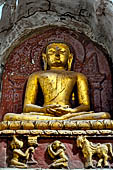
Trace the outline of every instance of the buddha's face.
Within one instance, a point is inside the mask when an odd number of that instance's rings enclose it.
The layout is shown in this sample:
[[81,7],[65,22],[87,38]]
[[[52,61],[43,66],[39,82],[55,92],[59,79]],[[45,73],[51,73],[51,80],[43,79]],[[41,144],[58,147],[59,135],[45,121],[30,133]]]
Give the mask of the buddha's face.
[[60,43],[53,43],[49,45],[48,45],[46,50],[47,62],[50,68],[55,67],[65,67],[67,63],[70,52],[69,48],[66,44]]

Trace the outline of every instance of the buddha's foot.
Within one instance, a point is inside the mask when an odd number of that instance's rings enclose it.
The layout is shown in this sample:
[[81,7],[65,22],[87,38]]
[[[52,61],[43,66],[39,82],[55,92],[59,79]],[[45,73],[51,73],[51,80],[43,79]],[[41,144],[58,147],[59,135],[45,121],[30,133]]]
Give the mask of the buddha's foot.
[[29,113],[27,114],[23,114],[7,113],[4,117],[4,121],[15,121],[30,120],[93,120],[106,119],[110,119],[111,117],[109,113],[105,112],[94,113],[86,112],[82,112],[78,113],[69,113],[60,117],[43,116],[37,115],[29,115]]
[[101,112],[97,113],[87,114],[76,116],[74,118],[74,116],[68,119],[73,120],[95,120],[106,119],[110,119],[111,117],[109,113],[105,112]]

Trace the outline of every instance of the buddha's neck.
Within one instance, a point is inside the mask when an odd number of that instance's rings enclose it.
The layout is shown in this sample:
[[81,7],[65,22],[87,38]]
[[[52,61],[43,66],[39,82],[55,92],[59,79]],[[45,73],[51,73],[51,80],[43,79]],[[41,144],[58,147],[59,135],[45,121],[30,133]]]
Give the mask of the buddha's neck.
[[51,67],[50,70],[60,70],[65,71],[65,68],[63,67]]

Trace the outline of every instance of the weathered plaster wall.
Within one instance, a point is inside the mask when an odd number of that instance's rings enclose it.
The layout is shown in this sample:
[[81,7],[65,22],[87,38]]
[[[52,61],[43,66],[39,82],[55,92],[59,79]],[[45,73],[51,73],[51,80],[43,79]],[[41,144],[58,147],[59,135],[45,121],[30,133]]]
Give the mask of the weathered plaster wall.
[[8,55],[14,46],[15,46],[19,43],[31,32],[39,30],[45,26],[64,26],[68,28],[74,29],[84,33],[92,39],[101,44],[106,48],[111,58],[113,59],[113,7],[113,3],[109,0],[23,0],[18,0],[18,5],[15,0],[1,0],[0,3],[5,2],[3,7],[1,20],[0,21],[0,63],[4,63]]

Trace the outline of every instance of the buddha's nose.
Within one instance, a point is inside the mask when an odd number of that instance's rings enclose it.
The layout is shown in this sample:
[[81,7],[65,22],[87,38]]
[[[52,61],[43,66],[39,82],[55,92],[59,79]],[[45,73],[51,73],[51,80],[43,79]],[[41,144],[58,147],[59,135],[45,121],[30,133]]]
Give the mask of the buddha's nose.
[[60,55],[58,54],[54,55],[57,57],[60,57]]
[[57,51],[55,55],[55,56],[59,58],[60,56],[59,52]]

